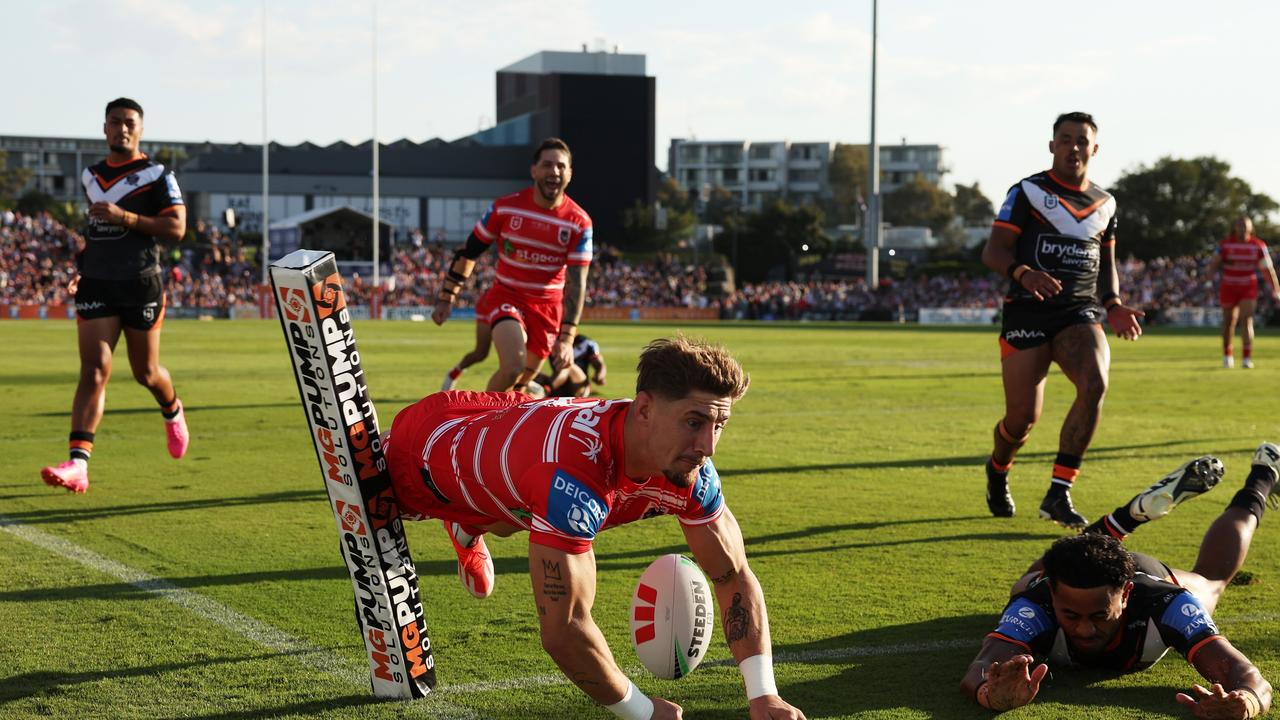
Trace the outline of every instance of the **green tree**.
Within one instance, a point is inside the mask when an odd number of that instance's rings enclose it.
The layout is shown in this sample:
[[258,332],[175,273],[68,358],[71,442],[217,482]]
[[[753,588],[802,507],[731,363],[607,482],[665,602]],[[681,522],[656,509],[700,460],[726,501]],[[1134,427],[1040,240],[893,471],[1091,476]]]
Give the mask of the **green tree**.
[[667,251],[675,249],[680,242],[689,238],[696,222],[693,207],[693,200],[672,178],[666,178],[659,184],[656,205],[652,207],[646,206],[639,202],[623,212],[623,242],[626,249],[641,251]]
[[869,176],[868,146],[863,145],[835,144],[828,172],[828,178],[831,191],[831,198],[826,204],[826,213],[834,224],[856,224],[860,222],[861,205],[870,194],[865,190]]
[[155,152],[154,159],[165,166],[167,170],[177,172],[188,156],[186,152],[180,148],[164,147]]
[[32,172],[29,168],[19,167],[9,167],[7,152],[0,150],[0,207],[7,208],[13,208],[32,176]]
[[85,219],[77,211],[73,203],[59,200],[48,194],[33,188],[22,194],[15,203],[15,209],[24,215],[33,216],[48,212],[57,221],[65,226],[75,228]]
[[1254,192],[1247,182],[1230,174],[1230,165],[1214,156],[1186,159],[1162,158],[1150,166],[1141,166],[1121,177],[1112,188],[1118,203],[1118,249],[1122,255],[1131,253],[1143,259],[1165,256],[1180,256],[1204,253],[1229,232],[1232,221],[1243,213],[1252,216],[1263,238],[1262,229],[1270,230],[1266,216],[1280,207],[1275,200],[1264,194]]
[[735,222],[740,222],[743,215],[740,208],[738,195],[721,186],[716,186],[711,189],[709,197],[704,205],[703,218],[706,223],[723,226],[727,229],[731,228]]
[[[824,231],[824,218],[820,209],[810,205],[797,206],[779,199],[756,213],[747,215],[738,239],[738,265],[734,270],[739,281],[757,282],[767,279],[771,271],[781,270],[787,279],[794,279],[801,260],[806,254],[822,255],[830,249],[831,241]],[[714,249],[727,257],[732,257],[732,233],[722,233],[715,238]]]
[[965,226],[979,226],[991,223],[995,215],[994,207],[989,198],[981,191],[977,182],[971,186],[956,184],[953,200],[953,204],[956,214]]
[[955,217],[955,206],[952,196],[917,174],[903,185],[883,197],[883,217],[884,221],[896,226],[927,226],[938,234],[943,234]]

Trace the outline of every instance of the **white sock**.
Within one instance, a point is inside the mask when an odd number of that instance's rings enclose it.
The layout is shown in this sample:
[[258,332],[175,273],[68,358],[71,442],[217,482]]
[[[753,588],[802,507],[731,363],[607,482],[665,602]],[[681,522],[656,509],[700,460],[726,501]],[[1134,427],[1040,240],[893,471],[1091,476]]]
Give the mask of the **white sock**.
[[177,414],[172,418],[165,418],[165,422],[170,424],[179,422],[183,416],[183,407],[180,401],[179,401],[177,410]]
[[449,522],[447,528],[457,543],[464,548],[469,548],[474,545],[477,536],[472,535],[463,529],[461,525],[457,523]]

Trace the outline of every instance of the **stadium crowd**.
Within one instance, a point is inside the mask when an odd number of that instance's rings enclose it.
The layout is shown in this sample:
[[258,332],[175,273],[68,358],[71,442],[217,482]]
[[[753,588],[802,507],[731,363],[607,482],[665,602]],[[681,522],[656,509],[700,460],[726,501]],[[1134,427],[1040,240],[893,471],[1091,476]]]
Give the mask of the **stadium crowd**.
[[[745,283],[721,298],[709,293],[706,268],[684,264],[674,256],[660,254],[649,262],[627,262],[610,246],[598,246],[589,281],[587,307],[689,307],[717,309],[724,319],[854,320],[859,319],[915,321],[921,308],[998,308],[1008,281],[991,275],[921,275],[901,280],[886,279],[873,289],[861,278],[813,278],[804,281]],[[44,214],[35,217],[0,210],[0,304],[69,305],[68,285],[75,275],[75,254],[83,243],[79,234]],[[237,304],[254,305],[261,270],[238,240],[199,220],[192,229],[195,240],[171,249],[166,261],[169,306],[224,310]],[[1175,307],[1216,307],[1216,279],[1207,276],[1208,256],[1141,260],[1130,258],[1120,264],[1121,286],[1133,305],[1146,311],[1149,322],[1158,322],[1161,311]],[[439,244],[423,243],[420,235],[394,252],[382,302],[384,306],[432,306],[450,251]],[[458,307],[473,307],[480,293],[494,281],[494,254],[484,254],[458,300]],[[352,304],[367,304],[371,288],[366,279],[354,274],[349,280],[348,291]],[[1260,315],[1266,318],[1274,309],[1266,292],[1259,299]]]

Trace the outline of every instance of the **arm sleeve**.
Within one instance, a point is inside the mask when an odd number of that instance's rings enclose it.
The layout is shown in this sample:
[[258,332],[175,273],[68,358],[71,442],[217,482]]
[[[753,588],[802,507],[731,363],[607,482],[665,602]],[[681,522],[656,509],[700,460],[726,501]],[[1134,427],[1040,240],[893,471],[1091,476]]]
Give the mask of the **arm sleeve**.
[[567,256],[567,265],[576,266],[585,266],[590,265],[593,255],[593,229],[588,217],[585,225],[579,233],[577,241]]
[[490,244],[500,236],[501,224],[496,211],[496,203],[491,203],[489,207],[473,228],[472,234],[482,240],[486,243]]
[[1024,647],[1030,652],[1035,653],[1034,649],[1046,638],[1051,638],[1057,627],[1052,612],[1024,595],[1020,594],[1010,601],[1002,613],[998,625],[988,636],[1005,640]]
[[1113,214],[1113,215],[1101,239],[1101,246],[1113,245],[1116,241],[1116,233],[1118,225],[1118,215]]
[[692,487],[686,506],[678,515],[680,522],[686,525],[698,525],[714,521],[722,514],[724,502],[721,484],[718,473],[711,460],[707,459],[699,471],[698,476]]
[[542,463],[529,470],[521,485],[528,488],[531,517],[530,542],[575,554],[586,552],[597,534],[603,527],[610,511],[605,492],[580,472],[550,463]]
[[481,256],[491,245],[478,237],[474,231],[470,233],[464,246],[457,251],[456,255],[475,260]]
[[184,205],[184,200],[175,176],[172,172],[166,172],[152,185],[151,194],[151,200],[158,215],[171,208]]
[[994,226],[1003,227],[1020,234],[1026,225],[1028,214],[1026,196],[1021,190],[1021,183],[1011,187],[993,223]]
[[1158,625],[1161,637],[1167,645],[1174,648],[1190,660],[1194,651],[1206,641],[1221,634],[1199,599],[1191,593],[1185,590],[1174,595],[1161,616]]

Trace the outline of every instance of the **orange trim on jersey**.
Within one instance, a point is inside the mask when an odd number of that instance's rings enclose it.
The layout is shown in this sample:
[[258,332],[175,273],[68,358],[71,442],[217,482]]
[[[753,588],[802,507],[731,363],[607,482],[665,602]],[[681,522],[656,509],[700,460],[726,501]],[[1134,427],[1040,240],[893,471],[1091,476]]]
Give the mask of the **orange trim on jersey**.
[[1071,468],[1054,463],[1053,468],[1053,478],[1063,480],[1067,482],[1072,483],[1076,480],[1080,472],[1078,468]]
[[169,206],[161,210],[156,214],[161,215],[166,215],[171,214],[176,216],[178,213],[178,208],[184,207],[184,205],[179,204]]
[[1032,652],[1031,648],[1025,643],[1008,637],[995,631],[991,631],[985,637],[998,639],[1018,646],[1024,648],[1028,653]]
[[96,172],[91,169],[91,172],[95,178],[100,188],[105,191],[111,188],[121,180],[132,175],[130,174],[123,174],[116,178],[108,181]]
[[1023,230],[1016,225],[998,220],[993,222],[993,227],[997,227],[1006,229],[1020,235]]
[[1074,208],[1064,199],[1058,196],[1059,204],[1069,211],[1077,220],[1081,220],[1105,203],[1110,198],[1103,198],[1096,201],[1090,205],[1078,211]]
[[165,317],[165,313],[167,306],[167,294],[162,294],[161,306],[157,320],[151,330],[157,332],[161,329]]
[[1018,348],[1015,347],[1002,337],[1000,337],[999,341],[1001,353],[1001,360],[1005,359],[1017,352],[1018,352]]
[[146,159],[147,157],[144,153],[138,152],[136,155],[127,160],[120,163],[114,163],[108,158],[104,159],[105,164],[110,167],[122,167],[142,159]]
[[1226,639],[1221,635],[1213,635],[1198,642],[1187,652],[1186,657],[1188,663],[1193,663],[1193,656],[1204,646],[1213,640]]
[[1054,174],[1052,170],[1049,170],[1045,172],[1053,181],[1068,189],[1080,192],[1083,192],[1088,190],[1090,186],[1089,180],[1085,178],[1082,185],[1078,186],[1072,185],[1063,181]]
[[121,201],[150,190],[150,184],[141,187],[136,190],[131,192],[122,198]]

